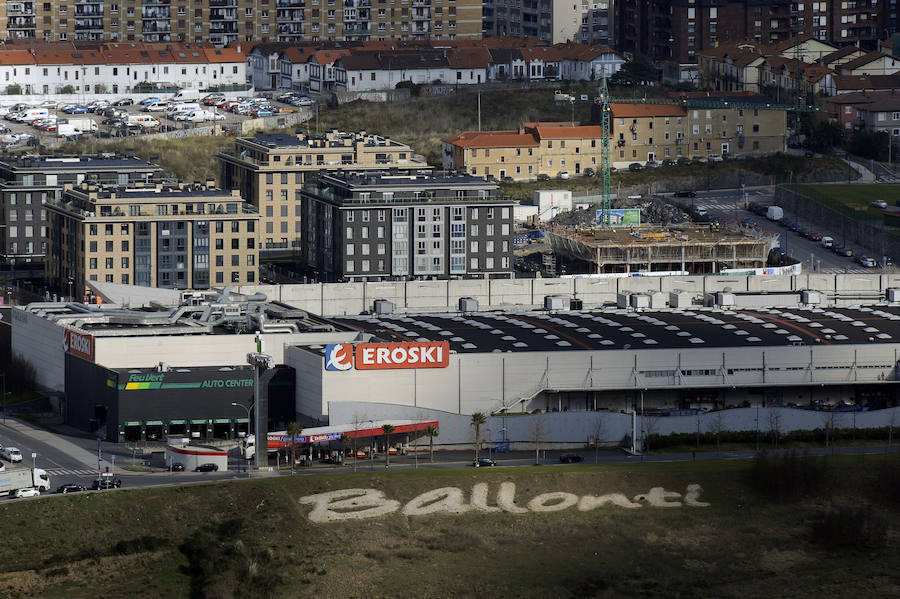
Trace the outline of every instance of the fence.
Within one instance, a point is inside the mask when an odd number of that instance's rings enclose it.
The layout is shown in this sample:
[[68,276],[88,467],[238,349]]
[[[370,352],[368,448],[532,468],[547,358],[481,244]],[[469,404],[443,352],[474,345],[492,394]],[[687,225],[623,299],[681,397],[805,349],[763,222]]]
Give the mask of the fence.
[[775,204],[782,207],[785,211],[831,232],[843,246],[848,241],[867,248],[879,256],[900,256],[900,237],[885,226],[881,219],[866,219],[854,214],[851,209],[841,210],[827,206],[823,197],[818,197],[814,191],[810,190],[803,194],[779,186],[776,190]]

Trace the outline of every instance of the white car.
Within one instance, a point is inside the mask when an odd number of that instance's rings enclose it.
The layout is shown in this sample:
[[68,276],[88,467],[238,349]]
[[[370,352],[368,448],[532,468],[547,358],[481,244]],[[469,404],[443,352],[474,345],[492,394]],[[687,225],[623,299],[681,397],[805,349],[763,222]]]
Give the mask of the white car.
[[15,447],[5,447],[0,454],[3,458],[13,463],[17,463],[22,462],[23,457],[20,450]]
[[709,162],[723,162],[723,158],[721,154],[710,154],[708,158]]
[[20,498],[35,497],[40,496],[40,492],[36,489],[32,488],[23,488],[15,491],[13,496],[16,498]]
[[887,207],[887,202],[883,200],[876,200],[871,203],[873,207],[881,209],[886,209]]

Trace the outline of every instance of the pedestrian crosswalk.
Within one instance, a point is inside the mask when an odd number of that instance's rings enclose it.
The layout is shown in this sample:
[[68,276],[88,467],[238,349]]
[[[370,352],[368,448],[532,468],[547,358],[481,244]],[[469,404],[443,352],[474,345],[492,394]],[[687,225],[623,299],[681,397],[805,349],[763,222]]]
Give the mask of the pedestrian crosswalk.
[[55,469],[46,469],[47,473],[52,476],[75,475],[85,476],[90,475],[96,475],[98,471],[95,469],[63,469],[57,468]]

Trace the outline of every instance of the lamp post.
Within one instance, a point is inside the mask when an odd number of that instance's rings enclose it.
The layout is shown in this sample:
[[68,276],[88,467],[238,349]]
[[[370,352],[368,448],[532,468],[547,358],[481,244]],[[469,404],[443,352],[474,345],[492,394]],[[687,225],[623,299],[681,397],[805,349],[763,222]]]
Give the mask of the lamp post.
[[[370,457],[371,471],[375,472],[374,471],[374,457],[376,437],[373,432],[372,443],[370,450]],[[374,431],[374,420],[370,420],[371,429]]]
[[[250,413],[253,406],[246,406],[243,404],[236,402],[231,402],[231,405],[245,409],[247,416],[247,430],[249,435],[251,428],[251,415]],[[246,461],[247,459],[247,466],[248,478],[252,477],[251,476],[251,469],[249,463],[250,458],[245,456]],[[255,453],[259,451],[259,446],[258,439],[255,443],[254,452]]]
[[271,356],[262,352],[262,342],[260,338],[257,344],[258,352],[252,352],[247,354],[247,363],[253,366],[254,374],[254,403],[255,435],[254,468],[260,468],[260,455],[261,439],[265,444],[263,450],[267,451],[266,429],[264,425],[260,420],[260,399],[259,386],[260,372],[269,369],[273,367],[273,360]]

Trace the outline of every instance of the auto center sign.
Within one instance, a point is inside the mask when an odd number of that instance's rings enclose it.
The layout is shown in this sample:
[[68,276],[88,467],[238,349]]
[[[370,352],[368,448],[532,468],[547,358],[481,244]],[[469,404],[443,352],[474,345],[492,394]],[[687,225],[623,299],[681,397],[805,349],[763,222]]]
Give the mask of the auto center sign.
[[353,369],[360,370],[394,369],[444,368],[449,365],[449,343],[445,341],[434,342],[385,343],[333,344],[326,345],[325,362],[326,370],[344,371]]
[[65,352],[90,361],[94,361],[94,339],[92,335],[80,332],[67,328],[64,332],[64,340],[63,347]]

